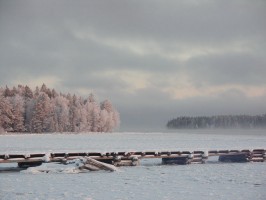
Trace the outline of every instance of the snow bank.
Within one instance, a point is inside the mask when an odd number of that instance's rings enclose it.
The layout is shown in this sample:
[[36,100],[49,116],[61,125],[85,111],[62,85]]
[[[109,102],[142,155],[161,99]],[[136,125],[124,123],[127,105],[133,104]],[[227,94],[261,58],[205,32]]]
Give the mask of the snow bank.
[[73,164],[67,165],[57,164],[49,163],[45,163],[40,166],[36,167],[31,167],[26,170],[22,171],[21,172],[21,173],[32,174],[49,173],[60,173],[73,174],[82,172],[78,169],[78,167]]

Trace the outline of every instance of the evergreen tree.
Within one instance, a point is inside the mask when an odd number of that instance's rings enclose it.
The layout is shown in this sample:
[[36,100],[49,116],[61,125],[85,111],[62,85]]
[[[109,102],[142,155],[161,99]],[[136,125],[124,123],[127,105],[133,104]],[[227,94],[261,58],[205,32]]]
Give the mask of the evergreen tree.
[[25,91],[24,96],[26,100],[29,100],[33,98],[33,93],[31,89],[26,85],[25,87]]
[[103,126],[103,130],[106,132],[111,132],[114,128],[118,126],[120,121],[118,112],[116,111],[109,100],[106,100],[101,103],[101,110],[103,111],[107,111],[102,113],[102,117],[104,117],[104,120],[101,120],[105,122],[105,124]]
[[100,122],[101,124],[100,111],[100,107],[95,103],[94,102],[92,109],[91,117],[92,119],[92,130],[90,131],[94,132],[98,132],[102,131],[100,129],[101,125]]
[[32,128],[31,130],[37,133],[39,133],[47,131],[48,127],[48,120],[50,112],[49,102],[49,98],[47,94],[42,92],[37,96],[37,97],[35,105],[33,109],[33,114],[31,124]]
[[5,131],[26,132],[35,132],[39,133],[46,132],[105,132],[110,132],[119,125],[119,114],[108,99],[106,100],[99,105],[96,100],[94,95],[90,94],[88,98],[84,102],[83,98],[75,95],[67,94],[67,95],[60,93],[60,96],[53,88],[52,90],[43,84],[40,90],[37,86],[33,93],[30,87],[21,85],[19,85],[10,90],[8,86],[4,88],[0,87],[0,128]]
[[25,125],[24,121],[25,117],[25,105],[23,97],[18,95],[16,95],[14,96],[11,101],[12,103],[13,119],[12,123],[12,127],[14,132],[24,132],[25,130]]
[[58,131],[61,132],[68,132],[69,130],[70,125],[69,120],[69,108],[68,104],[69,104],[68,100],[62,96],[57,96],[55,99],[55,116],[57,119],[58,127]]
[[9,101],[8,99],[1,95],[0,98],[0,126],[5,129],[3,130],[9,131],[13,131],[12,125],[14,117],[12,111],[12,106]]

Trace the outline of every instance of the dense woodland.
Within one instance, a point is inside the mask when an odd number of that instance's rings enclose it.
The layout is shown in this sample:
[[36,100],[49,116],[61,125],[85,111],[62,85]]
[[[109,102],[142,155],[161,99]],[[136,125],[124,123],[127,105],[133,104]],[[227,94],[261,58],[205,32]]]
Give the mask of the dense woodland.
[[167,124],[167,128],[174,129],[187,129],[208,128],[266,128],[266,114],[262,115],[253,116],[245,115],[225,115],[206,117],[208,116],[192,117],[178,117],[175,119],[170,120]]
[[119,114],[115,108],[114,108],[109,100],[106,100],[98,104],[93,94],[90,94],[88,98],[84,99],[81,97],[75,95],[59,93],[53,89],[48,89],[44,83],[41,88],[37,87],[33,90],[27,86],[18,85],[18,86],[11,89],[7,87],[3,88],[0,87],[0,132],[26,132],[35,133],[58,132],[110,132],[119,126],[120,121]]

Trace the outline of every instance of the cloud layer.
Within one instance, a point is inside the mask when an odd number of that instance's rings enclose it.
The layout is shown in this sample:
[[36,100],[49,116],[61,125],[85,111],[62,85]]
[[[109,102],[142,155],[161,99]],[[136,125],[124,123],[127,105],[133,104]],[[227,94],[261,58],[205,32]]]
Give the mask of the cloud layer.
[[266,2],[262,0],[248,1],[249,0],[219,1],[204,0],[199,2],[195,0],[177,1],[120,1],[116,0],[100,1],[45,1],[27,0],[25,1],[0,1],[0,85],[28,84],[32,86],[39,85],[45,82],[49,86],[61,90],[87,95],[91,92],[95,92],[100,99],[110,98],[121,114],[122,130],[163,127],[169,118],[181,115],[242,114],[257,114],[266,111],[265,99],[266,95],[266,38]]

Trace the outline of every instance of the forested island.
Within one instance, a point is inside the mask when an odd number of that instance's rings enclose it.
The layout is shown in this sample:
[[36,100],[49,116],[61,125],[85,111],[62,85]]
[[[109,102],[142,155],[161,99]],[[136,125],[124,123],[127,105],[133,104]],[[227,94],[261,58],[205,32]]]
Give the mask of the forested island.
[[186,116],[178,117],[169,121],[168,122],[166,126],[170,129],[186,129],[211,128],[262,128],[266,128],[266,114],[262,115],[258,115],[254,116],[246,115],[228,115],[210,116],[188,117]]
[[119,126],[120,120],[118,111],[114,108],[109,100],[106,100],[100,103],[97,102],[93,94],[91,94],[85,99],[79,96],[75,95],[59,93],[56,90],[47,88],[47,87],[44,83],[40,88],[36,87],[34,91],[28,86],[19,85],[11,89],[7,86],[4,88],[0,87],[0,132],[22,132],[35,133],[58,132],[110,132]]

